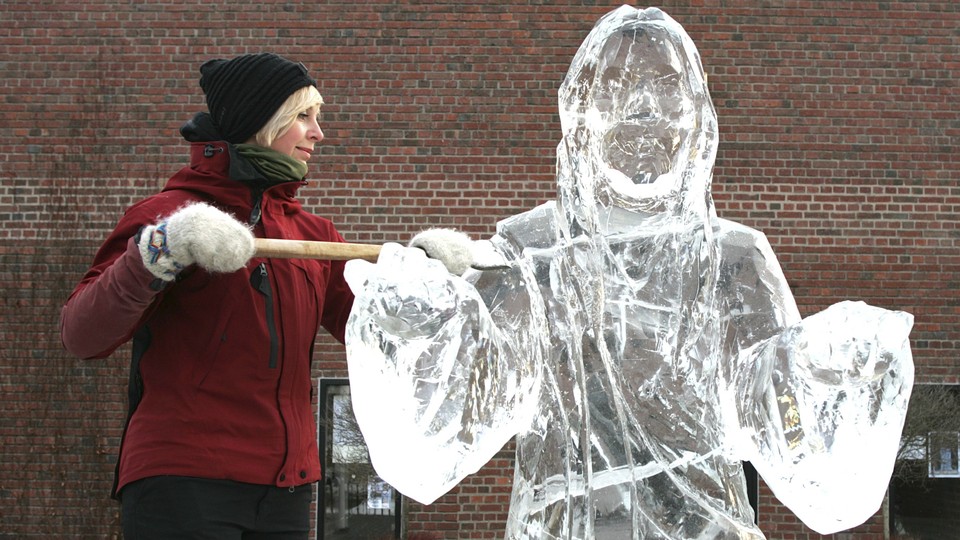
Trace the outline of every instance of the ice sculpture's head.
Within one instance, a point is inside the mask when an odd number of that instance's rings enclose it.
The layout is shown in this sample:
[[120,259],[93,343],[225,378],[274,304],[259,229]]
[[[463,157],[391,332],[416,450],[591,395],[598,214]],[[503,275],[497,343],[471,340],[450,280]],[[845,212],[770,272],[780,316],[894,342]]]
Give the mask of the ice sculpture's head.
[[678,23],[657,8],[641,10],[624,6],[603,17],[583,43],[573,61],[560,90],[560,110],[565,149],[575,149],[586,162],[576,165],[578,199],[592,198],[601,203],[648,211],[676,206],[687,195],[702,200],[709,185],[717,140],[716,117],[706,86],[704,74],[695,45]]

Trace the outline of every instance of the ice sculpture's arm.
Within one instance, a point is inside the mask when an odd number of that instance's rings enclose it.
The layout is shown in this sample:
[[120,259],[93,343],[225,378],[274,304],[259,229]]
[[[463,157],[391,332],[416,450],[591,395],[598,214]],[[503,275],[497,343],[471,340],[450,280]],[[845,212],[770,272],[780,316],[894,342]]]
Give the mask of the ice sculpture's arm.
[[731,365],[725,369],[729,410],[737,422],[727,428],[735,450],[752,462],[777,497],[810,527],[824,535],[856,526],[872,516],[881,504],[892,469],[914,375],[908,337],[913,317],[906,313],[882,309],[859,302],[841,302],[802,320],[790,313],[797,309],[771,249],[762,233],[728,222],[721,224],[721,294],[726,297],[730,315],[726,347]]
[[376,264],[351,260],[344,273],[356,296],[348,325],[346,343],[354,411],[369,449],[371,461],[380,476],[404,494],[428,505],[487,462],[510,438],[527,425],[535,406],[540,352],[536,333],[529,327],[531,318],[530,298],[516,265],[484,274],[468,270],[466,278],[499,282],[485,298],[469,280],[450,274],[439,261],[428,259],[421,250],[386,244]]

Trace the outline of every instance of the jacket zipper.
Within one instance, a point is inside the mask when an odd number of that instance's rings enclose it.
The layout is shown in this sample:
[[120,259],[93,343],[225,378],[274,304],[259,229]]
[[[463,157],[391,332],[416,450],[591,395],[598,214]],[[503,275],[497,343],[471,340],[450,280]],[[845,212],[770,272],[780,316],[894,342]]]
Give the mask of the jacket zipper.
[[253,205],[248,222],[249,226],[256,226],[260,220],[262,215],[262,202],[263,190],[255,190],[253,198]]
[[[270,340],[269,368],[274,370],[277,366],[278,344],[273,308],[273,296],[265,263],[261,263],[254,271],[251,276],[251,283],[256,290],[264,295],[265,311]],[[255,190],[253,194],[253,204],[248,222],[251,227],[258,225],[262,215],[262,204],[263,190]]]
[[261,263],[254,271],[251,276],[251,285],[264,296],[265,311],[270,340],[269,368],[274,369],[277,367],[278,350],[278,341],[273,307],[274,301],[267,270],[265,263]]

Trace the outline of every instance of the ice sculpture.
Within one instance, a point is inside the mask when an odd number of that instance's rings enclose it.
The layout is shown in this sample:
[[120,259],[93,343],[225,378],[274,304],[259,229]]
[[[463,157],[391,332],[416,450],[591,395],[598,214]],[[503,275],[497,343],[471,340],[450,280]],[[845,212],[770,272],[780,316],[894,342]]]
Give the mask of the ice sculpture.
[[802,320],[774,253],[762,233],[716,216],[709,190],[717,142],[717,122],[696,48],[681,26],[657,8],[640,10],[625,6],[604,15],[579,49],[559,92],[562,133],[557,162],[558,199],[501,222],[489,244],[509,262],[506,267],[454,276],[418,250],[388,244],[377,263],[349,262],[346,275],[357,296],[346,335],[354,409],[377,472],[402,493],[429,504],[485,463],[515,435],[518,456],[506,537],[537,539],[763,539],[747,500],[740,460],[750,460],[780,499],[813,529],[825,534],[860,524],[879,508],[891,471],[914,375],[908,338],[912,315],[844,301]]

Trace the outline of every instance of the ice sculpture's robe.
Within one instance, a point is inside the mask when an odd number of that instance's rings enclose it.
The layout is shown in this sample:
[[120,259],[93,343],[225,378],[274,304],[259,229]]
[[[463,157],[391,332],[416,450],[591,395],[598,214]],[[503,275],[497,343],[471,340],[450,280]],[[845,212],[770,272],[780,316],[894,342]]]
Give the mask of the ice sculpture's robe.
[[346,335],[354,409],[377,472],[401,492],[428,504],[479,468],[516,435],[517,458],[507,537],[536,539],[675,539],[762,538],[746,499],[741,460],[750,460],[781,500],[809,525],[824,534],[859,524],[878,509],[890,473],[912,381],[913,369],[909,348],[910,315],[846,301],[802,320],[772,249],[760,232],[716,217],[709,188],[718,131],[694,46],[680,26],[660,11],[622,7],[601,20],[578,52],[560,92],[564,137],[558,148],[558,199],[501,222],[489,245],[507,261],[504,268],[453,275],[417,250],[387,245],[377,264],[350,262],[345,275],[357,295]]
[[[704,223],[693,216],[661,216],[657,227],[623,210],[604,212],[600,234],[566,243],[561,236],[563,215],[553,203],[501,223],[494,243],[517,257],[537,282],[528,292],[540,295],[547,319],[540,405],[529,426],[517,439],[517,468],[509,538],[760,538],[746,496],[740,463],[726,456],[720,388],[725,388],[722,362],[733,362],[742,347],[770,337],[800,318],[793,302],[778,302],[790,294],[763,235],[729,222]],[[476,283],[481,296],[493,297],[500,286],[488,277]]]

